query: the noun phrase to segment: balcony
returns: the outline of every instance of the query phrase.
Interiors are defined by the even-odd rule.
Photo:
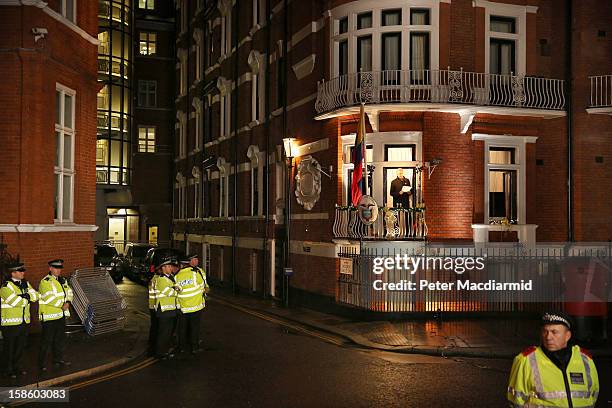
[[[385,111],[417,111],[432,110],[471,115],[478,113],[491,113],[552,118],[565,116],[565,97],[563,80],[530,77],[521,75],[501,75],[448,70],[391,70],[387,71],[363,72],[343,75],[318,84],[318,93],[315,107],[317,114],[316,120],[320,120],[358,112],[357,106],[364,103],[369,114]]]
[[[371,225],[367,225],[361,221],[357,213],[357,208],[353,207],[345,207],[336,205],[335,216],[333,227],[333,235],[336,240],[392,240],[396,241],[405,240],[425,240],[427,236],[427,226],[425,220],[425,207],[411,208],[395,208],[387,209],[379,207],[376,221]]]
[[[603,75],[599,76],[589,76],[590,84],[590,101],[589,108],[587,108],[587,113],[598,114],[603,114],[612,115],[612,75]]]

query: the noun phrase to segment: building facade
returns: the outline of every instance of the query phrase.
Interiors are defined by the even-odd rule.
[[[0,172],[4,194],[3,203],[0,210],[0,234],[10,253],[19,254],[29,270],[28,280],[36,281],[48,272],[47,260],[63,257],[67,270],[91,266],[93,261],[93,236],[96,229],[95,220],[95,109],[96,101],[97,4],[82,0],[35,1],[25,2],[0,1],[0,18],[3,23],[0,29],[0,70],[4,79],[0,87],[0,100],[4,110],[0,128],[1,157]]]
[[[169,2],[146,0],[131,2],[126,0],[100,1],[99,16],[98,78],[102,87],[98,95],[98,129],[96,157],[97,191],[97,222],[100,227],[95,239],[114,241],[121,252],[125,241],[144,241],[149,242],[168,241],[171,207],[169,180],[172,172],[172,158],[168,146],[174,123],[173,89],[174,61],[174,9]]]
[[[293,294],[338,301],[342,247],[359,246],[359,241],[386,242],[388,246],[417,248],[425,242],[453,241],[468,244],[510,240],[533,246],[540,242],[607,241],[612,237],[612,210],[604,198],[611,194],[609,157],[611,44],[606,28],[612,21],[611,7],[592,1],[383,0],[329,1],[211,1],[177,0],[177,82],[174,199],[174,240],[190,252],[202,253],[212,278],[238,288],[281,298],[290,284]],[[361,103],[367,116],[366,157],[369,167],[369,191],[379,207],[379,221],[369,228],[361,225],[351,204],[352,156]],[[401,167],[409,182],[407,207],[395,211],[389,225],[385,208],[392,206],[391,185]],[[288,163],[282,147],[284,138],[295,138],[294,160]],[[287,265],[294,270],[289,280],[284,274]]]

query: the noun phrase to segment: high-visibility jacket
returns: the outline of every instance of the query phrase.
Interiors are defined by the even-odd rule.
[[[148,305],[149,309],[155,309],[157,301],[157,298],[158,292],[156,288],[156,280],[158,279],[159,275],[155,274],[149,283],[148,288]]]
[[[203,304],[205,308],[206,306],[206,293],[210,287],[208,285],[206,272],[201,268],[197,267],[192,267],[202,278],[203,282],[202,290],[203,300]]]
[[[182,313],[192,313],[203,309],[204,305],[203,293],[204,287],[204,280],[202,274],[195,268],[187,267],[180,270],[175,277],[176,286],[180,289],[177,296],[178,305]]]
[[[171,276],[161,275],[154,282],[152,287],[156,294],[155,309],[162,312],[171,311],[176,310],[176,298],[177,293],[174,287],[175,284]]]
[[[597,371],[591,356],[587,351],[577,346],[572,346],[572,355],[564,374],[545,354],[540,347],[532,346],[515,357],[511,371],[507,394],[507,398],[512,407],[569,407],[568,397],[566,388],[568,386],[573,408],[594,407],[599,393],[599,383]]]
[[[70,315],[69,309],[62,310],[63,303],[72,302],[73,298],[73,292],[66,279],[62,285],[54,275],[49,274],[49,275],[40,281],[39,288],[40,297],[39,302],[39,318],[41,322],[57,320],[63,317],[69,317]]]
[[[30,324],[30,308],[29,303],[38,301],[39,295],[27,281],[27,288],[22,288],[19,281],[7,280],[0,289],[1,306],[0,313],[1,326],[15,326],[23,323]],[[18,295],[27,294],[30,296],[30,301]]]

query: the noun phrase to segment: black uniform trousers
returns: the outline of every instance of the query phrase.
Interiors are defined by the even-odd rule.
[[[3,326],[2,329],[3,341],[2,360],[2,364],[7,374],[17,373],[21,368],[23,353],[26,345],[29,328],[29,324],[23,323],[22,324],[13,326]]]
[[[179,339],[180,349],[184,352],[189,350],[193,352],[199,348],[200,324],[201,310],[196,312],[186,313],[179,313]]]
[[[39,367],[45,367],[48,360],[49,351],[52,351],[53,357],[53,362],[55,363],[63,361],[66,341],[66,332],[65,334],[66,321],[65,316],[56,320],[42,322],[42,334],[39,358]]]
[[[150,328],[148,342],[148,354],[152,356],[155,355],[156,347],[156,343],[158,331],[158,318],[157,313],[155,309],[149,309],[150,315]]]
[[[170,352],[170,348],[174,326],[176,321],[176,311],[172,310],[171,311],[161,312],[157,312],[157,335],[155,341],[156,342],[155,351],[156,356],[161,357],[165,356]]]

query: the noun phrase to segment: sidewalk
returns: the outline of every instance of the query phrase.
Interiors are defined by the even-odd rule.
[[[72,366],[64,368],[55,368],[50,360],[46,372],[39,372],[37,362],[41,333],[31,333],[28,338],[28,343],[25,351],[23,369],[27,371],[27,375],[12,379],[1,373],[0,386],[7,387],[47,387],[90,376],[117,367],[143,355],[146,350],[149,325],[149,317],[146,304],[140,304],[146,301],[146,288],[130,282],[126,278],[125,283],[118,286],[122,295],[128,304],[125,328],[117,332],[91,337],[81,328],[67,336],[65,360],[70,361]]]
[[[211,297],[213,302],[217,299],[221,301],[266,313],[310,327],[343,337],[349,341],[363,347],[403,353],[414,353],[441,356],[453,356],[495,358],[512,358],[528,346],[539,344],[539,320],[514,319],[498,320],[481,318],[443,321],[437,320],[389,321],[354,321],[349,319],[302,308],[284,309],[272,301],[243,295],[233,296],[215,288]],[[612,357],[612,343],[609,339],[607,344],[597,346],[589,349],[595,357]]]

